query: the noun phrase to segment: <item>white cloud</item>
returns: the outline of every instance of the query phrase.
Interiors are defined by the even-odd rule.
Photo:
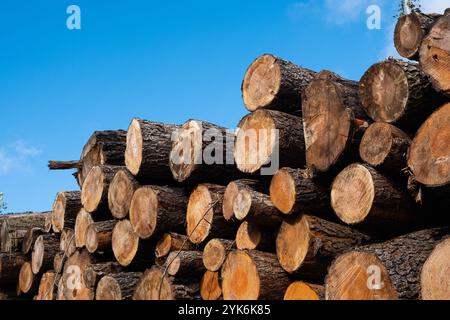
[[[0,149],[0,174],[5,174],[9,172],[13,167],[13,159],[9,157],[3,149]]]
[[[21,157],[35,156],[40,154],[41,152],[42,151],[32,146],[28,146],[23,140],[17,140],[17,141],[13,143],[14,148],[18,156]]]
[[[35,147],[28,145],[24,140],[18,140],[5,147],[0,148],[0,174],[7,174],[14,170],[23,171],[29,171],[30,169],[28,162],[29,158],[31,158],[41,154],[41,150]]]
[[[421,11],[425,13],[440,13],[442,14],[445,10],[445,9],[450,7],[450,0],[422,0],[420,1],[421,7]]]

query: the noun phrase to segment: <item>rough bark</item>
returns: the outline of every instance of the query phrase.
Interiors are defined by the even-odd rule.
[[[175,251],[190,251],[195,250],[196,246],[190,242],[187,236],[171,232],[162,235],[158,241],[155,248],[155,258],[161,258],[166,257],[170,252]]]
[[[105,276],[112,274],[116,274],[126,272],[123,266],[116,262],[99,262],[97,263],[93,263],[88,265],[84,268],[82,277],[84,282],[86,286],[92,288],[96,287],[101,279]]]
[[[49,160],[48,163],[48,168],[51,170],[58,170],[77,169],[81,169],[82,167],[82,162],[78,160],[68,161],[63,161]]]
[[[17,280],[19,276],[21,266],[27,261],[26,255],[16,252],[11,253],[0,253],[0,285],[2,289],[10,288],[12,285],[13,287],[17,284]]]
[[[200,280],[206,270],[204,266],[202,256],[202,252],[198,251],[183,251],[179,252],[173,252],[169,254],[166,260],[164,267],[167,268],[167,274],[174,277],[181,278],[196,279]]]
[[[115,220],[108,220],[106,221],[96,222],[89,225],[86,230],[85,242],[86,248],[90,253],[100,252],[104,253],[112,251],[112,233],[117,221]]]
[[[37,228],[32,228],[28,229],[23,239],[21,252],[24,254],[29,254],[37,238],[41,235],[45,233],[43,229]]]

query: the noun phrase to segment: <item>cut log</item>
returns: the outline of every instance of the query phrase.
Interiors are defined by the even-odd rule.
[[[70,191],[68,192],[59,192],[57,195],[53,205],[52,216],[52,228],[54,232],[59,233],[65,228],[74,228],[75,224],[76,217],[81,208],[81,191]]]
[[[125,162],[129,171],[139,179],[149,180],[157,182],[166,182],[172,180],[172,175],[169,166],[169,159],[173,138],[180,126],[172,124],[165,124],[134,118],[128,128],[127,139],[127,145],[125,153]]]
[[[92,168],[96,166],[106,165],[119,166],[124,166],[125,162],[125,153],[127,132],[122,130],[118,130],[114,131],[98,131],[94,132],[84,147],[80,158],[82,162],[82,168],[78,175],[79,184],[82,186],[86,177]]]
[[[78,160],[70,161],[61,161],[49,160],[48,163],[48,168],[51,170],[58,170],[77,169],[81,169],[82,167],[82,161]]]
[[[358,91],[358,82],[344,79],[329,71],[321,71],[311,82],[305,91],[302,102],[303,116],[303,126],[305,134],[306,156],[306,162],[309,167],[321,172],[326,172],[332,167],[339,167],[354,161],[357,156],[357,148],[362,134],[368,126],[368,119],[360,102]]]
[[[82,276],[85,284],[88,287],[95,288],[103,277],[108,275],[122,273],[126,270],[119,263],[115,262],[100,262],[98,263],[94,263],[89,265],[85,268]]]
[[[450,76],[448,72],[450,65],[450,49],[449,45],[450,41],[450,34],[449,30],[450,20],[450,11],[448,8],[444,15],[437,20],[422,43],[420,50],[420,63],[424,72],[430,76],[433,85],[436,90],[450,96]]]
[[[123,266],[130,266],[132,262],[135,266],[139,265],[140,266],[147,267],[153,264],[154,260],[153,251],[154,253],[154,246],[148,241],[139,241],[139,236],[135,233],[129,220],[121,220],[116,223],[112,233],[112,250],[117,261]]]
[[[287,168],[282,168],[276,173],[272,179],[270,187],[270,198],[275,207],[283,213],[289,215],[293,213],[306,212],[315,215],[328,217],[332,211],[330,204],[330,199],[329,188],[325,184],[318,181],[314,178],[310,170],[295,169]]]
[[[361,79],[360,84],[360,95],[361,101],[367,113],[373,120],[391,123],[404,130],[410,132],[414,132],[420,125],[433,111],[438,105],[439,99],[430,82],[428,76],[420,69],[418,64],[390,58],[386,60],[372,65],[365,73]]]
[[[214,272],[219,270],[222,266],[224,262],[229,251],[230,251],[236,247],[234,240],[218,239],[217,238],[209,241],[204,248],[203,253],[203,263],[206,269]]]
[[[77,248],[76,246],[75,235],[75,231],[71,229],[64,229],[62,233],[61,232],[60,243],[60,251],[64,252],[67,257],[69,257],[75,252]]]
[[[301,98],[305,88],[314,76],[315,72],[269,54],[265,54],[256,59],[249,67],[246,72],[242,85],[242,94],[244,103],[248,111],[252,112],[261,109],[270,109],[277,110],[289,113],[301,114]]]
[[[420,276],[421,296],[422,300],[450,300],[450,279],[448,276],[448,272],[450,269],[450,239],[446,239],[438,244],[433,250],[423,265]]]
[[[183,251],[179,252],[173,252],[169,254],[165,263],[165,268],[167,268],[167,274],[174,277],[181,278],[196,279],[200,280],[206,270],[204,266],[202,256],[202,252],[196,251]]]
[[[35,299],[38,300],[55,300],[57,293],[57,286],[56,286],[59,280],[59,275],[56,273],[52,271],[48,271],[42,275],[39,286],[38,293]]]
[[[54,256],[59,252],[60,246],[60,240],[58,235],[52,234],[45,234],[39,236],[35,241],[32,253],[31,264],[32,270],[34,274],[42,273],[52,269],[53,268]]]
[[[1,252],[7,252],[20,251],[24,239],[28,231],[20,229],[10,229],[8,223],[9,222],[4,222],[0,227],[0,240]]]
[[[256,173],[261,169],[261,175],[273,175],[275,170],[273,167],[283,166],[296,167],[302,167],[305,163],[305,143],[302,122],[301,118],[281,112],[269,110],[258,110],[246,116],[239,122],[235,145],[234,156],[238,169],[245,173]],[[271,162],[271,167],[262,167]]]
[[[359,149],[361,159],[372,166],[395,176],[402,175],[407,167],[406,161],[406,157],[411,140],[407,134],[390,124],[382,122],[377,122],[370,125],[363,137]]]
[[[276,241],[276,249],[278,260],[282,268],[288,272],[299,275],[304,279],[321,281],[327,272],[327,268],[336,256],[351,248],[361,244],[370,239],[367,236],[351,229],[351,228],[334,223],[313,216],[303,215],[286,219],[281,226]]]
[[[28,229],[23,239],[21,253],[26,254],[30,253],[37,238],[41,235],[45,233],[43,229],[37,228],[32,228]]]
[[[121,219],[126,218],[128,215],[132,198],[134,193],[140,184],[137,181],[127,169],[120,169],[115,175],[109,187],[108,192],[108,201],[109,209],[114,218]]]
[[[266,229],[262,228],[255,224],[251,222],[243,221],[239,227],[236,234],[236,245],[237,249],[242,250],[254,250],[271,252],[275,252],[275,234],[274,230]]]
[[[175,137],[170,154],[170,168],[174,179],[179,182],[188,183],[192,185],[202,182],[227,182],[242,175],[238,171],[233,161],[233,145],[235,136],[233,132],[217,125],[202,121],[196,120],[188,120],[181,128]]]
[[[379,300],[402,299],[418,299],[420,295],[420,273],[425,262],[441,239],[449,234],[449,228],[438,228],[413,233],[396,238],[383,243],[370,245],[354,249],[338,257],[330,267],[326,280],[326,300]],[[449,277],[443,274],[442,279]]]
[[[251,191],[251,190],[267,194],[268,192],[268,188],[267,184],[262,181],[258,180],[250,179],[239,179],[241,180],[236,180],[229,183],[226,188],[224,195],[223,206],[222,211],[223,209],[223,214],[226,220],[231,220],[234,216],[233,208],[236,197],[240,191],[245,189]]]
[[[187,236],[170,232],[172,233],[167,233],[163,234],[156,244],[155,251],[155,258],[162,258],[168,255],[172,251],[190,251],[195,250],[196,246],[190,242]]]
[[[237,250],[229,253],[222,268],[222,287],[224,300],[277,300],[282,299],[285,292],[291,281],[286,273],[280,266],[274,254],[256,251],[241,251]]]
[[[202,184],[197,186],[191,194],[189,198],[186,216],[186,220],[187,224],[186,233],[189,237],[190,241],[196,245],[213,238],[233,238],[238,225],[225,220],[222,212],[223,204],[223,196],[225,191],[225,187],[212,184]]]
[[[20,270],[22,266],[26,261],[26,257],[23,253],[12,252],[10,253],[0,253],[0,285],[3,290],[12,286],[13,287],[17,285],[17,280],[19,277]]]
[[[31,297],[38,291],[39,286],[39,282],[37,276],[33,273],[31,263],[25,262],[20,269],[20,273],[18,278],[17,295]]]
[[[108,210],[108,194],[109,186],[115,175],[118,171],[124,168],[119,166],[95,166],[88,173],[83,183],[81,195],[81,202],[85,210],[90,213],[103,213]]]
[[[84,208],[82,209],[81,209],[77,216],[75,226],[74,233],[75,231],[75,243],[77,248],[82,248],[85,246],[86,242],[86,235],[87,229],[90,224],[94,223],[94,221],[90,213],[88,213]]]
[[[125,272],[123,273],[111,274],[103,277],[99,282],[96,289],[96,300],[130,300],[133,294],[135,287],[139,281],[143,274],[139,272]]]
[[[163,270],[159,267],[155,266],[145,271],[143,276],[136,287],[135,291],[133,295],[133,300],[200,300],[199,288],[199,284],[188,280],[189,279],[181,279],[167,275],[163,277]]]
[[[111,252],[112,248],[112,233],[114,228],[117,221],[115,220],[108,220],[106,221],[96,222],[89,225],[86,230],[85,242],[86,248],[90,253],[101,252]]]
[[[52,229],[52,214],[51,212],[45,216],[44,225],[42,228],[46,233],[50,233],[50,232]]]
[[[207,270],[204,274],[201,280],[200,285],[200,293],[202,300],[219,300],[222,295],[222,291],[220,281],[220,273]]]
[[[296,281],[291,284],[286,291],[284,296],[284,300],[324,300],[325,290],[324,286],[311,284],[300,281]]]
[[[344,169],[335,179],[331,188],[331,203],[334,210],[341,221],[351,225],[358,225],[369,231],[388,234],[393,233],[399,234],[404,231],[409,229],[418,223],[418,219],[413,201],[404,189],[400,188],[387,178],[369,166],[356,163]]]
[[[179,232],[183,231],[185,224],[185,214],[188,200],[182,188],[174,188],[163,186],[145,186],[137,189],[132,198],[130,209],[130,221],[136,234],[143,239],[147,239],[156,234],[161,234],[168,231]]]
[[[419,12],[411,12],[410,14],[402,15],[397,21],[394,33],[394,43],[398,53],[403,57],[412,60],[419,61],[419,51],[423,40],[433,25],[441,15],[437,14],[426,14]]]
[[[65,261],[66,263],[67,258],[66,254],[63,252],[59,252],[54,256],[53,267],[54,271],[59,274],[62,273],[64,267]]]

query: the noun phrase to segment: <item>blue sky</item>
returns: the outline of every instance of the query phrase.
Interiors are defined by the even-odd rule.
[[[46,166],[48,159],[67,160],[78,159],[83,145],[94,130],[125,129],[134,116],[162,122],[181,123],[192,117],[234,128],[246,111],[241,100],[240,86],[246,68],[256,57],[264,53],[271,53],[315,70],[329,69],[356,81],[371,64],[393,53],[391,36],[397,4],[387,0],[326,0],[286,1],[282,0],[210,1],[169,1],[134,0],[120,1],[85,0],[58,1],[49,0],[32,1],[2,0],[0,14],[0,188],[11,212],[31,210],[41,211],[50,209],[57,191],[77,189],[77,185],[68,171],[49,172]],[[66,8],[73,3],[81,8],[81,30],[68,30],[66,26]],[[381,30],[368,30],[366,8],[371,4],[378,4],[382,10]],[[439,10],[450,5],[450,0],[431,0],[423,4],[426,10]]]

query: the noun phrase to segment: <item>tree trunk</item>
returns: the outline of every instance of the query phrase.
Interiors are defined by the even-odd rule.
[[[359,86],[358,82],[344,79],[329,71],[322,71],[314,78],[306,89],[302,99],[303,119],[303,125],[305,134],[306,156],[306,162],[308,166],[320,172],[327,172],[333,166],[339,168],[357,159],[357,149],[362,133],[368,126],[368,119],[360,102],[358,90]]]
[[[270,252],[275,252],[275,236],[276,232],[272,229],[267,229],[259,227],[258,225],[251,222],[243,221],[237,231],[236,240],[235,240],[237,249],[242,250],[254,250]]]
[[[421,294],[421,298],[425,300],[450,300],[450,292],[448,289],[450,286],[450,280],[448,276],[448,271],[450,267],[450,239],[447,239],[437,244],[425,262],[422,268],[420,278]]]
[[[179,252],[173,252],[169,254],[166,260],[164,267],[167,268],[167,274],[179,278],[200,279],[206,270],[204,266],[202,256],[202,252],[196,251],[183,251]]]
[[[361,244],[369,239],[367,236],[351,229],[351,228],[334,223],[313,216],[301,215],[300,216],[289,218],[281,225],[276,241],[276,248],[278,260],[282,268],[290,273],[302,276],[303,279],[322,281],[327,271],[328,267],[336,256],[353,247]]]
[[[45,233],[43,229],[37,228],[31,228],[29,229],[28,229],[23,239],[21,252],[24,254],[28,254],[31,251],[34,244],[37,238],[41,235]]]
[[[233,238],[238,226],[234,223],[225,220],[222,210],[223,206],[223,196],[225,191],[225,187],[212,184],[202,184],[197,186],[191,194],[189,198],[186,216],[186,220],[187,224],[186,233],[189,237],[190,241],[195,244],[199,244],[213,238]]]
[[[155,250],[155,258],[161,258],[166,257],[170,252],[175,251],[190,251],[195,250],[196,246],[190,242],[187,236],[175,233],[169,232],[171,233],[166,233],[161,236],[156,245]]]
[[[200,293],[202,300],[219,300],[222,296],[222,292],[220,280],[220,272],[217,271],[215,272],[207,270],[201,280],[200,285]]]
[[[430,76],[433,85],[436,91],[441,92],[450,97],[450,80],[448,74],[448,68],[450,64],[450,49],[448,45],[450,41],[450,34],[448,31],[448,26],[450,22],[450,11],[448,8],[442,17],[437,20],[422,43],[420,50],[420,64],[426,74]]]
[[[44,273],[41,278],[38,290],[38,293],[35,299],[38,300],[55,300],[57,293],[57,288],[56,284],[58,283],[59,279],[59,275],[53,271],[49,271],[45,273]]]
[[[222,266],[227,256],[228,252],[235,248],[236,244],[234,240],[218,239],[217,238],[209,241],[204,248],[203,253],[203,263],[206,269],[213,272],[218,271]]]
[[[399,234],[416,226],[419,222],[419,217],[414,204],[408,193],[390,180],[369,166],[356,163],[344,169],[335,179],[331,188],[331,203],[334,210],[341,221],[351,225],[356,225],[368,231],[386,235]]]
[[[248,111],[252,112],[259,109],[271,109],[299,115],[301,112],[301,98],[305,88],[314,76],[315,72],[279,58],[269,54],[265,54],[254,61],[247,70],[242,85],[242,94],[244,103]]]
[[[20,251],[21,246],[23,245],[23,241],[28,231],[20,229],[9,229],[8,223],[6,222],[1,225],[0,230],[0,239],[1,251],[4,252]]]
[[[58,170],[77,169],[81,169],[82,167],[82,161],[78,160],[68,161],[63,161],[49,160],[48,163],[48,168],[51,170]]]
[[[125,153],[127,132],[122,130],[118,130],[114,131],[98,131],[94,132],[84,147],[81,155],[82,169],[80,170],[78,175],[79,185],[82,186],[86,177],[92,168],[96,166],[106,165],[115,166],[123,166],[125,163]]]
[[[84,208],[82,209],[81,209],[77,216],[74,230],[75,234],[75,243],[77,248],[82,248],[85,246],[86,242],[86,236],[87,228],[88,228],[90,224],[94,223],[94,221],[90,213],[88,213]]]
[[[119,166],[94,166],[86,176],[82,187],[81,198],[81,202],[85,211],[96,215],[103,214],[105,215],[105,210],[110,215],[108,211],[108,193],[109,187],[116,173],[124,168]]]
[[[117,221],[115,220],[108,220],[106,221],[96,222],[89,225],[86,230],[85,242],[86,248],[90,253],[101,252],[112,252],[112,233]]]
[[[21,267],[18,279],[17,292],[17,296],[29,297],[33,297],[38,291],[39,285],[39,281],[37,276],[33,273],[31,264],[29,262],[25,262]]]
[[[59,274],[61,274],[63,270],[64,266],[65,263],[67,259],[67,255],[63,252],[59,252],[54,256],[53,267],[54,271]]]
[[[330,205],[330,197],[329,188],[314,178],[310,170],[295,169],[287,168],[282,168],[273,176],[270,188],[270,199],[278,210],[287,215],[300,212],[307,212],[314,215],[323,216],[328,218],[332,216],[332,209]]]
[[[17,280],[19,276],[20,270],[22,266],[26,261],[27,257],[21,253],[11,252],[13,253],[0,253],[0,285],[2,289],[13,287],[17,284]]]
[[[185,213],[188,199],[182,188],[174,188],[163,186],[145,186],[140,188],[134,193],[130,207],[130,221],[136,234],[143,239],[147,239],[156,234],[161,234],[168,231],[179,232],[183,231],[185,223]]]
[[[425,262],[441,239],[449,233],[449,228],[424,230],[399,237],[380,244],[373,244],[355,249],[338,257],[331,266],[326,280],[326,299],[331,300],[350,300],[354,299],[361,300],[408,299],[416,299],[420,297],[420,273]],[[441,274],[443,279],[449,276]]]
[[[301,118],[281,112],[269,110],[258,110],[246,116],[239,122],[234,151],[235,161],[239,170],[245,173],[254,173],[259,172],[263,175],[273,175],[279,166],[300,167],[305,164],[305,142],[302,122]],[[270,162],[271,167],[264,167]]]
[[[274,254],[256,251],[243,251],[237,250],[229,253],[225,262],[222,268],[222,287],[224,300],[278,300],[283,298],[284,293],[291,282],[287,274],[280,266]]]
[[[86,286],[91,288],[95,288],[103,277],[112,274],[116,274],[125,272],[125,269],[119,263],[115,262],[102,262],[98,263],[94,263],[87,266],[84,270],[83,275],[83,279]]]
[[[389,59],[372,65],[366,72],[361,79],[360,86],[360,93],[361,101],[368,115],[374,120],[394,124],[398,127],[408,132],[414,132],[427,117],[431,114],[438,104],[436,103],[441,100],[433,89],[429,79],[419,67],[418,63],[407,62],[390,58]]]
[[[233,132],[222,127],[207,122],[196,120],[190,120],[182,125],[173,143],[170,155],[170,168],[174,179],[179,182],[183,182],[192,185],[203,182],[224,183],[243,175],[237,169],[233,161],[233,145],[235,137]]]
[[[325,294],[325,290],[324,286],[312,284],[301,281],[296,281],[291,284],[286,291],[284,296],[284,300],[324,300]]]
[[[53,268],[54,256],[59,252],[60,246],[60,240],[58,235],[52,234],[45,234],[39,236],[35,241],[32,253],[31,264],[32,270],[34,274],[42,273],[52,269]]]
[[[169,166],[169,159],[172,143],[172,139],[180,127],[172,124],[165,124],[143,120],[136,118],[132,120],[128,129],[127,140],[127,147],[125,153],[125,160],[128,170],[139,180],[149,180],[155,182],[172,182],[172,175]]]
[[[133,300],[200,300],[199,287],[198,282],[187,279],[181,279],[167,275],[163,277],[164,271],[159,267],[155,266],[150,269],[147,269],[138,284],[133,295]]]
[[[61,232],[60,243],[60,251],[64,252],[67,257],[69,257],[73,254],[74,254],[77,248],[76,245],[75,235],[75,231],[71,229],[64,229],[62,233]]]
[[[398,53],[403,57],[412,60],[419,61],[419,51],[423,40],[433,25],[441,15],[437,14],[426,14],[419,12],[414,12],[400,17],[397,22],[394,33],[394,43]]]
[[[124,272],[122,273],[110,274],[102,278],[99,282],[96,289],[96,300],[131,300],[135,287],[139,281],[143,274],[144,273],[138,272]]]
[[[407,134],[390,124],[382,122],[377,122],[370,125],[362,138],[359,150],[361,159],[372,166],[388,173],[394,176],[405,176],[404,172],[407,167],[406,161],[406,157],[411,140]]]
[[[59,233],[65,228],[74,228],[75,224],[76,217],[81,208],[81,191],[70,191],[68,192],[59,192],[57,195],[53,205],[52,218],[52,228],[54,232]]]
[[[127,169],[120,169],[115,175],[109,187],[108,192],[108,203],[110,211],[114,218],[121,219],[126,218],[128,215],[132,198],[134,193],[139,186],[138,182]]]

